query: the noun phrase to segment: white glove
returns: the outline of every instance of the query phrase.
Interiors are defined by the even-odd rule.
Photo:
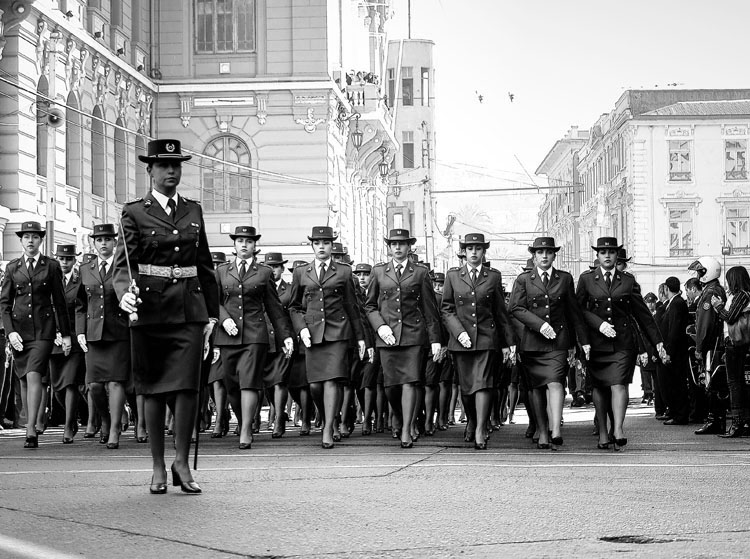
[[[232,318],[228,318],[223,321],[222,326],[229,336],[234,336],[238,334],[238,329],[235,322]]]
[[[56,332],[56,337],[54,341],[54,345],[59,346],[63,345],[62,344],[62,337],[60,332]]]
[[[288,337],[284,339],[284,347],[283,351],[285,358],[289,359],[292,356],[294,348],[293,339],[290,337]]]
[[[502,348],[501,351],[502,353],[503,363],[507,362],[511,357],[511,349],[509,348]]]
[[[656,348],[658,352],[659,356],[663,363],[667,364],[671,361],[670,356],[669,356],[664,348],[663,343],[659,342],[661,343],[657,344]]]
[[[310,348],[312,344],[311,343],[311,337],[310,332],[308,328],[305,328],[300,331],[299,335],[302,342],[306,348]]]
[[[79,334],[78,333],[77,338],[78,343],[83,351],[84,352],[88,352],[87,341],[85,334]]]
[[[553,327],[549,323],[545,322],[540,329],[540,333],[546,338],[551,340],[556,338],[556,333]]]
[[[126,292],[120,301],[119,306],[122,310],[129,314],[137,312],[137,307],[142,301],[134,293],[130,292]]]
[[[585,356],[586,360],[589,360],[590,356],[591,349],[591,345],[590,344],[586,344],[581,346]]]
[[[465,332],[461,332],[458,336],[457,339],[462,346],[467,349],[471,347],[471,340],[467,332],[463,331]]]
[[[218,348],[214,348],[213,351],[213,356],[211,364],[213,365],[214,364],[220,359],[220,349]]]
[[[442,347],[440,343],[431,343],[431,350],[433,357],[433,361],[438,363],[441,359],[441,351]]]
[[[367,348],[368,361],[371,365],[374,361],[374,348]]]
[[[61,339],[61,345],[63,352],[64,355],[67,356],[69,355],[72,348],[72,345],[71,338],[68,334],[68,336],[63,336]]]
[[[17,351],[23,351],[23,341],[20,335],[16,332],[11,332],[8,336],[8,340],[12,348]]]
[[[378,328],[377,332],[381,339],[388,345],[394,345],[396,342],[395,337],[392,330],[389,326],[384,324]]]
[[[599,331],[607,337],[612,338],[616,337],[616,332],[613,326],[607,322],[603,322],[600,326]]]

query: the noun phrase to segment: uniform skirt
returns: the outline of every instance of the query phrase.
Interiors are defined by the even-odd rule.
[[[379,348],[380,358],[382,366],[384,378],[383,383],[385,387],[415,383],[421,383],[424,379],[424,371],[423,364],[424,350],[422,346],[399,346]]]
[[[186,324],[164,324],[143,326],[131,328],[131,353],[136,393],[146,395],[164,394],[180,391],[199,391],[203,349],[203,323],[188,323]]]
[[[88,342],[88,351],[85,355],[86,369],[85,378],[87,383],[119,382],[125,384],[129,383],[131,375],[131,349],[129,340],[121,340],[117,341],[95,341]]]
[[[263,377],[263,387],[272,387],[281,384],[287,384],[290,375],[291,359],[285,357],[282,350],[277,352],[268,354],[266,360]]]
[[[288,383],[289,388],[299,389],[307,387],[308,385],[306,370],[306,359],[304,351],[304,346],[298,352],[294,353],[291,358],[290,371]]]
[[[494,381],[493,377],[494,365],[497,359],[497,352],[493,350],[477,350],[475,351],[457,351],[453,353],[454,366],[456,370],[462,395],[467,396],[481,390],[494,388]]]
[[[350,386],[355,389],[359,389],[362,381],[363,370],[367,362],[367,354],[365,354],[365,361],[359,359],[359,351],[357,347],[350,350],[349,360],[350,358]]]
[[[568,354],[567,350],[557,350],[548,352],[522,352],[521,357],[527,376],[529,383],[527,388],[540,388],[551,383],[560,383],[564,385],[568,370],[568,364],[567,360]]]
[[[588,370],[590,374],[591,383],[594,388],[602,388],[620,384],[625,385],[632,383],[633,379],[637,356],[636,352],[632,351],[602,352],[596,352],[592,351],[588,363]]]
[[[85,361],[83,352],[77,351],[66,356],[61,353],[51,355],[49,364],[51,385],[55,392],[62,392],[69,386],[77,386],[85,383]]]
[[[13,350],[14,368],[16,374],[18,378],[24,378],[28,372],[36,372],[41,374],[43,378],[47,377],[48,371],[49,360],[53,347],[53,340],[33,340],[23,342],[23,350],[19,352]]]
[[[425,366],[425,380],[424,382],[425,386],[435,386],[439,384],[440,380],[441,367],[441,363],[437,363],[433,360],[433,356],[429,353],[425,358],[426,361]]]
[[[309,348],[305,348],[306,369],[307,379],[309,383],[317,383],[334,380],[349,380],[349,343],[346,339],[342,341],[331,341],[313,345]]]
[[[269,347],[267,343],[253,343],[239,346],[221,346],[225,387],[231,392],[238,390],[262,390],[266,361]]]
[[[207,383],[211,384],[215,382],[224,381],[223,365],[223,361],[221,355],[220,355],[217,361],[210,365],[209,373]]]
[[[442,383],[453,383],[454,378],[455,374],[454,367],[451,355],[447,354],[439,365],[440,365],[440,376],[439,381]]]

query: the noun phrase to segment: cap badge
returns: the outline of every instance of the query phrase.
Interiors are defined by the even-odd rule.
[[[167,151],[171,153],[174,152],[175,148],[175,145],[171,143],[167,143],[165,147]]]

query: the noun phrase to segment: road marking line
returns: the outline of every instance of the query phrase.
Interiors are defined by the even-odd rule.
[[[6,536],[0,534],[0,550],[23,557],[27,557],[31,559],[71,559],[80,558],[80,555],[75,556],[56,550]]]

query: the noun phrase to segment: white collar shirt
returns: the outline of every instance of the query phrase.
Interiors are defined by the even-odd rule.
[[[164,210],[169,216],[171,210],[168,205],[169,197],[159,192],[154,189],[152,192],[153,197],[154,197]],[[172,198],[175,202],[176,206],[179,205],[179,196],[176,192]]]

